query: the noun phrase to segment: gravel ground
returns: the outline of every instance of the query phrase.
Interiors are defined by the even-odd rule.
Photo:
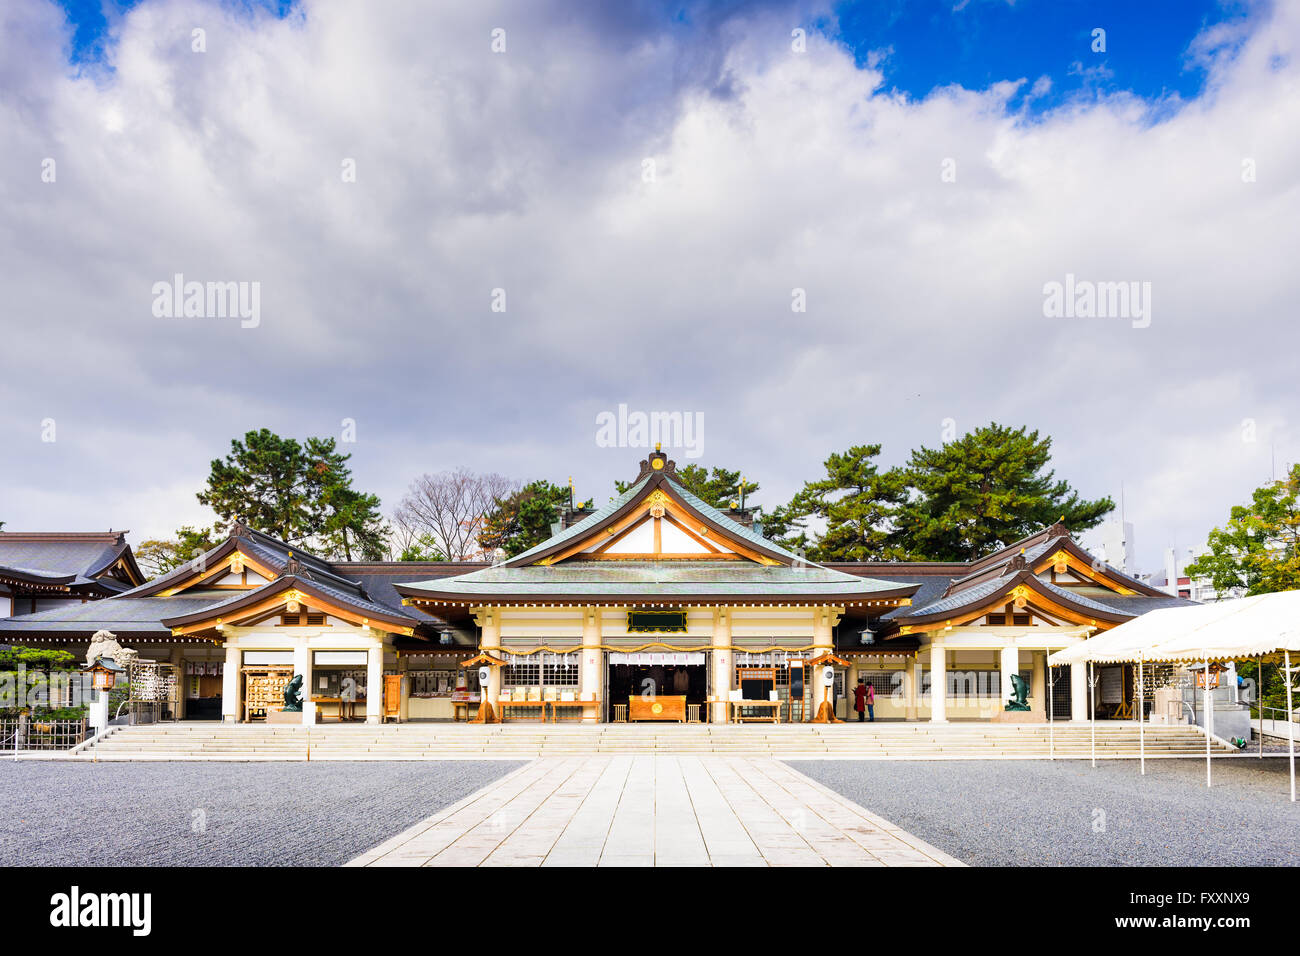
[[[217,866],[338,865],[522,765],[517,761],[257,763],[73,763],[0,760],[0,787],[5,804],[0,823],[0,866],[31,865]]]
[[[1212,789],[1205,788],[1204,761],[1159,759],[1147,762],[1146,777],[1140,776],[1137,761],[1100,761],[1094,770],[1087,761],[789,761],[792,767],[969,864],[996,866],[1051,865],[1107,866],[1296,865],[1300,862],[1300,804],[1290,803],[1286,760],[1215,760]]]

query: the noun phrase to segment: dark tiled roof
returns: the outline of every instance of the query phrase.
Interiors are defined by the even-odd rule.
[[[1145,595],[1136,595],[1128,596],[1116,594],[1091,595],[1091,599],[1116,611],[1137,616],[1153,610],[1175,607],[1196,606],[1199,602],[1167,595],[1162,597]]]
[[[336,569],[345,577],[355,580],[366,590],[371,599],[397,610],[403,610],[402,597],[395,589],[395,585],[415,583],[467,573],[489,567],[486,562],[379,562],[370,564],[355,562],[335,565]]]
[[[19,634],[26,632],[52,632],[89,635],[101,629],[125,633],[156,632],[159,636],[170,635],[170,630],[161,623],[162,617],[196,611],[214,604],[214,595],[209,594],[197,597],[141,598],[111,597],[96,601],[74,604],[22,616],[0,619],[0,634],[12,635],[14,640],[20,640]]]
[[[73,576],[71,586],[101,584],[97,577],[126,553],[133,568],[134,563],[125,540],[125,532],[85,533],[46,533],[0,532],[0,566],[44,575]]]
[[[919,589],[912,595],[912,605],[892,609],[882,616],[882,620],[890,620],[916,608],[927,606],[942,598],[950,583],[950,579],[933,575],[890,575],[878,575],[876,579],[901,584],[917,584]]]

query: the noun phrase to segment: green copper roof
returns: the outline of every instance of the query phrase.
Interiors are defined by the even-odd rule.
[[[531,556],[559,543],[575,538],[593,528],[616,512],[635,497],[644,487],[651,477],[647,476],[634,484],[620,495],[610,500],[608,504],[575,524],[529,549],[509,559],[509,564],[516,565],[526,563]]]
[[[454,601],[579,602],[586,599],[667,600],[726,598],[761,601],[792,599],[800,603],[849,601],[910,595],[916,586],[865,578],[813,564],[785,549],[692,494],[669,474],[646,474],[610,502],[580,522],[498,566],[418,583],[398,585],[398,592],[409,597]],[[749,543],[774,560],[763,563],[738,558],[656,559],[629,556],[625,559],[585,560],[578,557],[551,565],[534,562],[554,554],[567,543],[580,542],[661,483],[699,517],[739,543]]]
[[[810,564],[803,567],[765,566],[745,560],[702,560],[680,561],[629,560],[625,561],[571,561],[550,566],[492,567],[457,576],[397,587],[411,596],[439,594],[488,599],[509,597],[541,601],[556,595],[669,598],[735,595],[755,598],[857,596],[867,599],[881,592],[907,592],[912,586],[864,578]]]

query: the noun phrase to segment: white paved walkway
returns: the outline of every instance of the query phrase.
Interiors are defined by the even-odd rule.
[[[538,759],[351,861],[348,866],[621,866],[835,865],[844,866],[958,866],[962,863],[770,757],[596,755]]]

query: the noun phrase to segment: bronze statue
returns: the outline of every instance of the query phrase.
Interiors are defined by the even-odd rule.
[[[302,700],[301,687],[303,683],[303,675],[296,675],[285,685],[283,693],[284,704],[283,712],[302,712]]]
[[[1027,704],[1028,684],[1017,674],[1012,674],[1010,678],[1013,690],[1012,698],[1005,704],[1004,711],[1029,711],[1031,707]]]

